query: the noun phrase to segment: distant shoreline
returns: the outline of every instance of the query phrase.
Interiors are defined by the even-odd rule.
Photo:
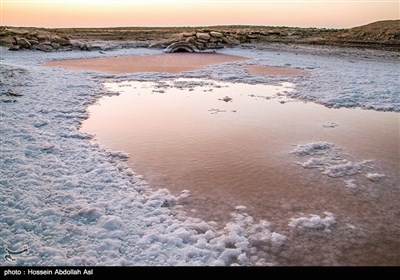
[[[11,50],[32,49],[43,51],[68,50],[74,49],[89,50],[101,50],[101,47],[96,47],[96,43],[105,42],[117,48],[118,46],[123,48],[138,47],[165,48],[172,43],[188,40],[187,35],[211,31],[221,33],[225,38],[220,47],[232,47],[244,44],[265,44],[276,43],[309,45],[364,48],[395,51],[400,52],[400,20],[386,20],[372,23],[358,27],[347,29],[284,27],[258,26],[231,25],[198,27],[121,27],[99,28],[49,28],[27,27],[16,27],[0,26],[0,45],[7,47]]]

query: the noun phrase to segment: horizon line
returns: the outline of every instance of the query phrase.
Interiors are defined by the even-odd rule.
[[[286,28],[284,27],[293,28],[301,28],[305,29],[309,28],[324,29],[349,29],[383,21],[400,21],[399,19],[384,19],[370,22],[360,25],[349,27],[325,27],[307,26],[307,27],[288,25],[271,25],[249,24],[222,24],[200,25],[186,25],[164,26],[134,26],[136,25],[128,26],[86,26],[88,27],[82,26],[69,26],[55,27],[33,26],[23,26],[5,25],[1,25],[1,27],[26,28],[30,28],[53,29],[90,29],[119,28],[189,28],[212,27],[263,27]]]

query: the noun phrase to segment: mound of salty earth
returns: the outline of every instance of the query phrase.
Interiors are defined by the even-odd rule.
[[[364,42],[388,44],[399,44],[400,40],[400,20],[390,20],[386,21],[380,21],[357,27],[340,31],[336,36],[347,42]]]
[[[234,46],[247,43],[255,44],[280,42],[281,43],[342,46],[374,48],[400,51],[400,20],[388,20],[348,29],[303,28],[291,27],[249,26],[223,26],[201,27],[135,27],[113,28],[67,28],[57,29],[13,27],[0,27],[0,45],[8,47],[12,50],[33,49],[44,51],[52,51],[62,49],[79,49],[83,50],[102,49],[110,49],[124,47],[149,47],[164,48],[174,42],[189,41],[193,42],[193,39],[199,39],[194,41],[201,50],[201,44],[208,43],[205,49],[217,47]],[[218,34],[214,42],[202,42],[204,36],[211,33]]]

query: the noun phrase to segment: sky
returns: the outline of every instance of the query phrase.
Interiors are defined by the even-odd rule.
[[[219,25],[259,25],[338,28],[347,28],[365,24],[380,20],[400,19],[400,0],[377,0],[373,1],[363,0],[329,0],[325,1],[317,0],[285,0],[281,1],[271,0],[146,0],[138,1],[130,0],[1,0],[1,26],[66,27],[106,27],[129,26],[196,26]]]

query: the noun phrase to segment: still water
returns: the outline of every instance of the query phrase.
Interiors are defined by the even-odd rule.
[[[320,105],[287,99],[284,94],[295,89],[293,84],[268,85],[218,82],[209,80],[179,79],[157,83],[136,81],[104,84],[107,89],[121,94],[117,96],[105,97],[89,108],[90,116],[82,125],[82,131],[94,134],[96,140],[109,149],[128,152],[130,156],[127,162],[136,173],[142,175],[153,189],[166,188],[176,195],[187,189],[192,194],[183,208],[191,215],[209,221],[216,221],[222,228],[237,205],[247,206],[247,212],[256,219],[267,219],[275,230],[288,236],[291,241],[278,260],[280,264],[294,265],[299,264],[348,264],[363,265],[400,264],[400,256],[399,127],[399,113],[369,111],[358,109],[330,109]],[[295,162],[305,161],[291,152],[297,144],[323,141],[332,142],[355,161],[373,160],[373,167],[368,167],[359,174],[337,178],[326,177],[317,169],[306,169]],[[323,215],[324,210],[335,214],[336,223],[329,233],[294,232],[288,225],[290,218],[312,214]],[[367,172],[377,172],[386,176],[377,182],[366,179]],[[356,184],[356,188],[349,188],[345,181],[352,179]]]

